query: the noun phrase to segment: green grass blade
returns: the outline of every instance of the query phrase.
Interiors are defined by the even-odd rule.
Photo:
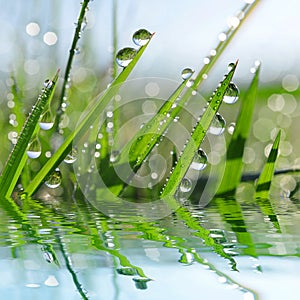
[[[174,92],[170,97],[162,106],[154,117],[145,124],[138,132],[136,136],[138,137],[133,144],[130,143],[126,144],[130,147],[129,156],[130,161],[133,165],[133,169],[137,170],[159,140],[164,132],[173,121],[174,119],[171,114],[167,116],[173,105],[182,92],[186,85],[187,79],[180,84],[180,85]]]
[[[15,130],[19,133],[20,133],[22,128],[22,124],[24,124],[25,120],[24,112],[23,109],[24,109],[22,101],[22,92],[18,87],[16,77],[12,74],[10,78],[12,80],[11,91],[11,92],[13,96],[13,100],[15,104],[13,108],[12,109],[12,113],[15,114],[16,118],[17,124],[15,127]]]
[[[128,157],[134,173],[141,167],[144,160],[149,154],[159,140],[166,129],[173,120],[171,115],[167,116],[172,106],[185,88],[187,80],[184,80],[176,90],[172,94],[169,98],[161,107],[155,116],[151,119],[141,128],[138,131],[132,139],[122,149],[118,157],[118,161],[111,166],[109,163],[109,157],[102,156],[102,152],[100,157],[102,157],[99,169],[109,170],[101,175],[107,186],[110,186],[110,190],[116,195],[120,194],[133,174],[129,176],[128,180],[125,182],[120,178],[126,178],[128,173],[127,168],[121,167],[128,162]],[[114,169],[118,169],[118,174],[117,176]],[[125,171],[125,174],[121,173]]]
[[[149,42],[138,50],[136,55],[130,63],[119,75],[111,84],[105,91],[102,96],[98,99],[97,103],[93,105],[89,111],[81,121],[73,132],[71,132],[64,142],[59,148],[47,162],[28,186],[25,191],[29,196],[32,195],[41,184],[48,174],[52,172],[60,163],[70,151],[72,146],[72,143],[75,137],[79,137],[86,132],[91,124],[99,117],[118,90],[122,84],[127,78],[132,71],[136,64],[139,60],[147,47]]]
[[[274,172],[276,159],[277,159],[280,140],[281,131],[279,131],[276,137],[272,147],[266,163],[257,181],[256,188],[256,195],[255,193],[256,198],[268,198],[269,192],[270,187]]]
[[[271,202],[269,198],[269,191],[272,179],[274,174],[275,164],[278,155],[278,151],[280,139],[281,131],[279,131],[273,144],[272,148],[262,172],[259,177],[256,186],[256,192],[255,194],[256,202],[260,209],[263,214],[269,218],[270,222],[272,222],[274,227],[278,230],[279,234],[281,232],[280,225],[278,219],[274,210],[273,209]]]
[[[175,195],[177,188],[181,182],[194,158],[195,154],[200,146],[214,117],[218,110],[222,102],[223,97],[230,83],[235,71],[237,63],[235,64],[215,92],[212,97],[208,106],[200,120],[197,124],[192,133],[191,138],[187,143],[181,156],[180,157],[176,166],[171,174],[169,179],[165,187],[162,192],[161,197],[168,195]]]
[[[188,89],[177,104],[177,106],[173,110],[169,110],[170,116],[167,118],[163,118],[164,114],[167,115],[167,107],[168,103],[165,103],[166,106],[159,111],[155,120],[151,120],[135,135],[139,138],[136,142],[130,141],[122,150],[119,156],[118,163],[115,163],[113,167],[109,165],[109,157],[102,161],[102,169],[110,168],[111,169],[102,176],[107,185],[113,184],[110,188],[115,195],[119,195],[126,184],[119,177],[126,178],[123,176],[116,176],[115,169],[118,169],[118,174],[122,173],[122,171],[127,172],[126,168],[122,168],[122,164],[127,163],[128,161],[128,157],[130,157],[130,161],[133,171],[137,171],[140,167],[143,161],[151,151],[156,143],[170,123],[178,114],[184,105],[192,95],[192,91],[197,89],[206,77],[208,73],[214,65],[237,31],[239,27],[229,28],[225,33],[227,38],[223,41],[220,41],[215,49],[216,53],[209,56],[209,63],[204,65],[202,69],[199,72],[194,81],[192,88]],[[244,16],[240,21],[240,25],[244,22],[246,18],[255,7],[256,3],[251,4],[246,4],[242,9]],[[161,119],[165,121],[160,129],[159,134],[157,134],[158,123],[158,119]],[[184,85],[182,84],[174,94],[176,94],[178,90],[183,89]],[[131,174],[126,182],[130,179]],[[177,100],[174,96],[173,100]],[[167,102],[171,102],[169,98]]]
[[[81,8],[76,25],[76,27],[72,42],[66,67],[64,75],[64,79],[61,92],[58,109],[57,108],[55,124],[56,131],[58,131],[59,124],[63,113],[62,108],[62,104],[63,104],[66,92],[66,88],[70,77],[70,73],[74,56],[76,51],[77,44],[81,34],[82,30],[83,23],[85,20],[85,15],[88,9],[88,5],[90,1],[91,0],[83,0]]]
[[[244,147],[249,135],[252,119],[255,103],[256,98],[256,94],[259,78],[259,66],[256,71],[252,81],[242,101],[241,107],[233,134],[227,150],[226,157],[226,165],[225,169],[219,189],[217,193],[219,195],[233,195],[237,187],[241,180],[243,164],[242,157],[243,159]]]
[[[53,96],[55,90],[58,77],[58,71],[52,81],[53,82],[49,81],[48,85],[43,89],[41,94],[39,95],[38,99],[26,121],[18,139],[18,140],[11,153],[2,172],[0,179],[0,195],[10,197],[25,164],[27,159],[26,150],[32,136],[35,130],[40,117],[46,105],[50,101]]]

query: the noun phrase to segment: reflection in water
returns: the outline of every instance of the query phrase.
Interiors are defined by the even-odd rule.
[[[202,209],[195,207],[180,208],[177,212],[163,219],[152,222],[134,222],[109,219],[80,199],[70,203],[65,202],[59,207],[42,206],[39,202],[29,199],[24,207],[25,216],[22,222],[12,211],[0,210],[1,221],[0,232],[1,253],[2,261],[0,290],[4,298],[18,299],[21,294],[23,299],[32,299],[42,294],[57,299],[183,299],[187,296],[191,299],[216,299],[222,295],[222,299],[256,299],[257,295],[262,295],[264,299],[280,299],[293,295],[292,291],[300,264],[299,260],[300,238],[295,226],[300,220],[300,214],[295,210],[286,212],[286,205],[276,205],[276,222],[266,216],[256,202],[241,204],[233,199],[220,199],[215,200],[209,207]],[[279,284],[283,279],[285,285]],[[19,289],[8,288],[19,286]]]

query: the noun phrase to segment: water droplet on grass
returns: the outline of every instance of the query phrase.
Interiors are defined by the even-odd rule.
[[[29,144],[26,152],[28,157],[32,159],[38,158],[41,154],[41,145],[39,139],[35,136]]]
[[[43,255],[45,259],[48,263],[52,263],[54,260],[52,253],[48,251],[44,251]]]
[[[74,54],[77,55],[81,53],[79,52],[81,52],[79,47],[76,47],[74,50]]]
[[[235,129],[235,125],[237,125],[233,122],[229,124],[227,129],[228,133],[232,135]]]
[[[51,174],[49,176],[45,182],[45,185],[50,188],[56,188],[60,186],[62,178],[62,175],[59,169],[60,168],[56,168],[54,172]]]
[[[53,83],[50,79],[46,79],[44,82],[44,87],[48,89],[52,87]]]
[[[134,43],[138,46],[142,46],[146,45],[149,41],[152,35],[150,32],[145,29],[140,29],[134,33],[132,38]]]
[[[192,183],[190,179],[185,177],[185,178],[182,179],[180,186],[180,191],[184,193],[186,193],[190,191],[192,187]]]
[[[228,71],[231,71],[232,69],[235,65],[234,63],[229,63],[228,66]]]
[[[191,164],[191,168],[195,170],[200,171],[204,169],[207,165],[207,156],[205,152],[200,148],[194,157],[194,159],[192,163]]]
[[[228,86],[228,87],[225,92],[225,94],[223,98],[223,101],[228,104],[232,104],[236,102],[238,100],[239,96],[239,91],[237,87],[234,83],[230,83]]]
[[[181,75],[181,76],[183,80],[189,79],[193,74],[194,72],[195,71],[189,68],[186,68],[182,70]]]
[[[224,118],[218,113],[214,116],[214,117],[209,128],[208,132],[214,135],[220,135],[224,132],[226,124],[226,122]]]
[[[136,49],[128,47],[126,48],[124,48],[119,51],[116,56],[116,61],[119,66],[123,67],[127,67],[129,64],[133,59],[136,55],[137,53]]]
[[[117,162],[118,161],[120,152],[117,150],[113,150],[110,155],[110,162],[113,163]]]
[[[40,120],[39,125],[42,130],[50,130],[52,128],[54,123],[54,119],[51,112],[50,108],[48,108],[41,116]]]
[[[74,163],[77,159],[77,156],[78,152],[76,148],[72,148],[72,149],[69,154],[65,157],[64,162],[70,164]]]

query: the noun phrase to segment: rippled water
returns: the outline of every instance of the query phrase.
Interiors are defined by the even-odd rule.
[[[151,222],[137,222],[114,220],[106,217],[83,200],[76,200],[51,207],[40,206],[40,202],[31,200],[22,208],[26,215],[22,220],[12,210],[2,207],[0,211],[1,224],[0,229],[0,253],[1,257],[0,284],[1,299],[133,299],[257,299],[298,299],[297,289],[300,279],[299,271],[300,265],[300,222],[299,203],[297,199],[282,198],[271,200],[278,219],[264,215],[257,204],[253,201],[243,202],[232,199],[215,199],[208,207],[201,209],[195,206],[182,208],[163,219]]]

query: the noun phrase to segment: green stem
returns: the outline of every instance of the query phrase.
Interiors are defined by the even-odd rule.
[[[75,53],[76,47],[82,31],[82,24],[85,18],[85,14],[88,8],[88,3],[89,5],[90,0],[83,0],[82,5],[78,19],[76,24],[77,24],[71,47],[69,53],[69,55],[65,71],[63,84],[59,102],[59,105],[57,109],[57,117],[55,123],[55,128],[58,133],[59,125],[62,116],[63,115],[62,106],[66,92],[66,87],[68,83],[69,78],[73,60]]]

